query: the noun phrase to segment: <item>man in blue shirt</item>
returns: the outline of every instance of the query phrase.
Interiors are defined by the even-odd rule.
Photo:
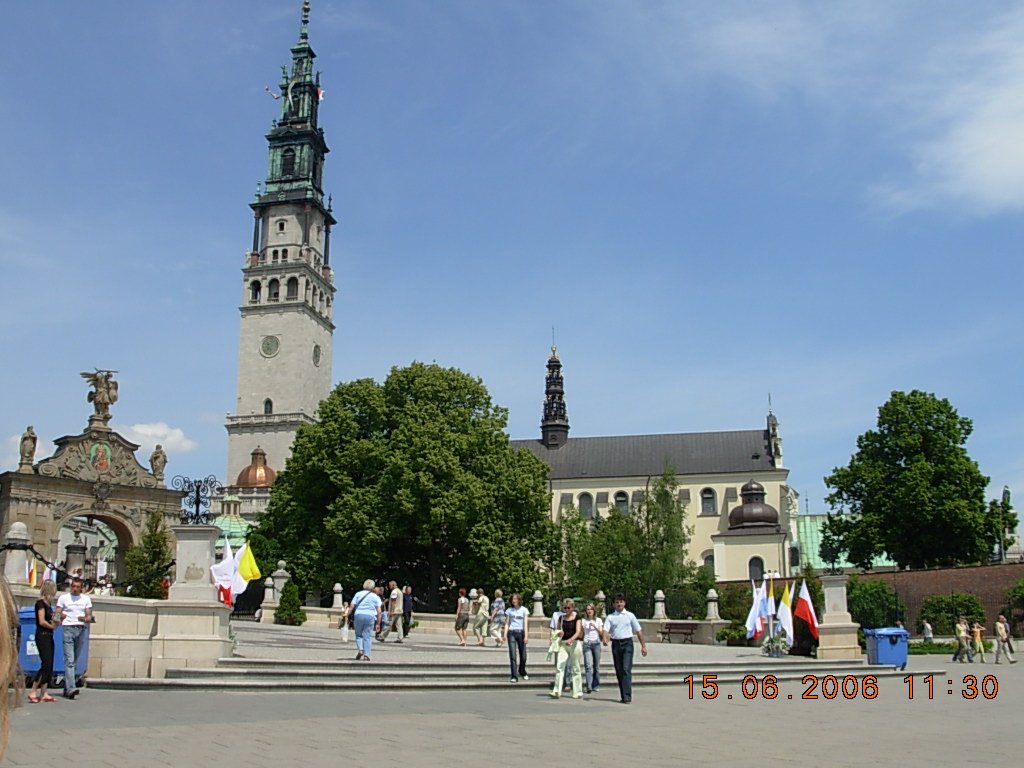
[[[612,646],[612,655],[620,692],[620,703],[631,704],[632,697],[631,680],[634,651],[634,633],[639,641],[642,656],[646,657],[647,649],[640,624],[632,612],[625,610],[625,596],[621,593],[615,595],[613,602],[614,610],[605,621],[605,627]]]

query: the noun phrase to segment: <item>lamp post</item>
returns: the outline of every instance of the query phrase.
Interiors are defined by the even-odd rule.
[[[770,638],[775,636],[775,627],[777,620],[777,604],[774,597],[774,580],[782,577],[778,570],[776,570],[768,573],[769,583],[769,593],[771,597],[771,603],[772,611],[769,616],[769,630],[768,634]]]
[[[182,492],[183,496],[182,500],[183,508],[178,515],[182,525],[210,525],[210,513],[209,509],[211,497],[224,494],[224,488],[214,475],[210,475],[205,478],[194,479],[179,475],[174,477],[172,481],[172,488]]]

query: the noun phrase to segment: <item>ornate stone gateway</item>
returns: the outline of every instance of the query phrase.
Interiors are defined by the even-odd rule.
[[[118,398],[118,386],[111,370],[81,374],[93,387],[87,398],[95,410],[82,434],[61,437],[56,440],[57,450],[52,456],[34,464],[36,437],[30,425],[21,440],[19,469],[0,474],[0,535],[5,535],[14,522],[23,522],[27,528],[31,544],[52,563],[61,563],[66,554],[57,551],[61,528],[73,517],[89,518],[105,523],[118,536],[117,572],[123,574],[123,557],[127,546],[140,543],[144,522],[150,511],[163,514],[168,525],[178,523],[182,493],[164,487],[163,471],[168,459],[159,445],[153,453],[150,472],[141,465],[134,454],[139,447],[109,428],[110,407]]]

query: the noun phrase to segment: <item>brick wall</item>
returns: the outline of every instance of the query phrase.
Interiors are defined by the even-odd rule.
[[[918,632],[918,617],[921,604],[926,597],[954,592],[973,594],[979,598],[984,606],[986,623],[990,631],[996,616],[1004,611],[1007,591],[1024,577],[1024,562],[992,565],[890,572],[877,572],[858,574],[858,578],[866,580],[882,580],[895,590],[907,609],[907,619],[904,623],[912,633]],[[1019,636],[1024,628],[1024,614],[1011,617],[1015,627],[1015,634]]]

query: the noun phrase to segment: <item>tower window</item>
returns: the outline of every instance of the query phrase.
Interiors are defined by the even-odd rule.
[[[581,517],[587,520],[591,520],[593,517],[593,497],[588,493],[581,493],[578,498],[578,503]]]
[[[250,303],[260,303],[261,299],[261,285],[259,281],[253,281],[250,285]]]
[[[266,263],[266,253],[262,251],[259,254],[258,261],[261,265]]]
[[[701,515],[717,515],[718,513],[714,489],[706,488],[701,491],[700,497],[701,499]]]
[[[268,302],[275,302],[279,301],[279,281],[275,279],[269,282],[268,287]]]
[[[748,563],[748,575],[751,580],[756,581],[763,579],[764,575],[764,562],[762,558],[755,556],[750,559]]]
[[[263,411],[264,415],[269,415],[273,414],[273,403],[271,399],[266,398],[263,404]]]
[[[286,298],[289,300],[296,300],[298,297],[298,280],[295,276],[288,279],[286,286]]]
[[[272,253],[272,263],[277,263],[279,259],[279,252],[276,248]]]
[[[288,249],[286,248],[282,250],[281,255],[281,259],[283,263],[288,261]]]
[[[318,302],[318,292],[316,287],[313,287],[311,297],[311,305],[315,308]]]
[[[623,491],[618,491],[614,497],[614,503],[619,512],[623,514],[628,514],[629,510],[629,498],[627,493]]]
[[[283,152],[282,159],[282,176],[290,176],[294,175],[295,169],[295,153],[294,149],[288,148]]]
[[[285,230],[285,221],[280,219],[277,223],[277,231],[282,234]]]

